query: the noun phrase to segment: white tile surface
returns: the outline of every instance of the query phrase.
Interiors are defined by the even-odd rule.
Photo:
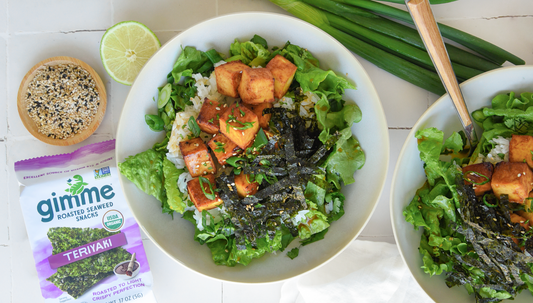
[[[457,20],[446,21],[448,25],[461,29],[490,42],[512,53],[525,60],[527,64],[533,64],[533,41],[530,29],[533,23],[533,16],[528,17],[506,18],[491,19]],[[528,10],[533,13],[533,8]]]
[[[0,199],[0,218],[0,248],[4,245],[7,246],[9,242],[9,212],[4,210],[7,210],[9,206],[10,201],[7,197],[8,193],[8,173],[7,158],[6,151],[7,153],[6,145],[6,141],[0,141],[0,193],[3,193],[4,198]]]
[[[197,23],[216,16],[216,0],[175,1],[169,0],[147,2],[143,0],[116,0],[112,2],[114,11],[113,22],[115,23],[128,20],[135,20],[147,25],[152,31],[171,30],[184,30]]]
[[[149,240],[143,240],[145,250],[150,262],[150,266],[154,279],[154,293],[158,303],[173,302],[179,301],[180,302],[221,302],[222,286],[222,282],[207,278],[186,268],[172,260],[166,255]]]
[[[218,10],[218,14],[222,15],[239,12],[252,11],[261,11],[277,13],[291,15],[276,5],[269,1],[255,0],[246,1],[236,0],[217,0]]]
[[[111,25],[112,19],[111,0],[73,1],[44,1],[18,0],[8,2],[9,8],[9,25],[10,33],[29,32],[64,32],[84,30],[91,30],[104,29]]]
[[[505,5],[501,5],[501,0],[484,0],[480,6],[480,1],[474,0],[461,0],[450,3],[438,5],[433,5],[432,9],[438,20],[438,21],[451,19],[455,19],[494,18],[503,18],[515,16],[527,16],[531,17],[531,13],[533,10],[533,1],[526,2],[519,0],[505,0]]]
[[[12,278],[8,275],[2,274],[0,277],[0,294],[2,294],[2,300],[5,300],[5,302],[10,302],[12,297]],[[11,251],[10,247],[6,245],[0,245],[0,257],[2,261],[3,259],[4,272],[11,272],[12,268]]]
[[[283,282],[276,283],[261,285],[250,285],[245,288],[240,284],[226,283],[223,286],[223,295],[222,302],[233,303],[247,303],[251,302],[258,303],[279,302],[280,298],[281,288]]]
[[[369,62],[356,55],[359,60],[369,75],[379,96],[384,109],[387,121],[389,127],[410,127],[417,121],[420,116],[428,107],[432,103],[439,97],[434,94],[421,89],[414,85],[383,70],[379,69]],[[364,102],[364,100],[360,101],[355,102]]]
[[[0,279],[0,302],[42,302],[38,281],[20,207],[18,202],[19,190],[13,169],[14,161],[31,157],[69,152],[83,145],[114,138],[122,108],[130,88],[116,82],[107,75],[101,64],[98,49],[103,32],[115,23],[126,20],[137,20],[149,26],[164,43],[180,32],[199,22],[216,16],[246,11],[262,11],[289,14],[268,0],[160,0],[148,2],[140,0],[105,0],[83,1],[49,0],[45,1],[17,0],[0,0],[0,193],[7,193],[7,199],[0,199],[0,257],[4,265]],[[16,96],[20,82],[27,71],[39,61],[57,55],[73,56],[86,62],[98,72],[105,84],[108,94],[108,107],[103,123],[94,135],[81,144],[68,147],[52,147],[33,139],[21,124],[16,107]],[[533,2],[529,0],[461,0],[433,7],[438,20],[483,38],[513,52],[533,65],[533,37],[530,32],[533,27]],[[410,128],[424,111],[439,97],[412,85],[360,59],[373,82],[380,97],[388,122],[391,147],[389,173],[381,197],[373,216],[359,238],[367,240],[394,242],[390,220],[390,184],[397,157]],[[206,278],[172,261],[143,234],[144,242],[154,277],[154,290],[159,302],[215,302],[226,303],[255,302],[279,302],[281,283],[262,285],[244,285],[221,282]]]
[[[3,139],[7,134],[7,106],[8,102],[3,102],[3,100],[7,100],[7,80],[6,82],[8,72],[7,69],[7,35],[4,37],[0,36],[0,103],[0,139]]]
[[[0,34],[4,34],[7,33],[8,15],[8,0],[0,0]]]

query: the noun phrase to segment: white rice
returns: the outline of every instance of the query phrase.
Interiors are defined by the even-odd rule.
[[[187,194],[188,194],[187,186],[187,182],[193,179],[189,172],[186,172],[179,175],[177,183],[178,188],[182,193]]]
[[[332,212],[334,207],[334,201],[332,201],[330,202],[325,204],[325,208],[326,214],[328,214]]]
[[[184,111],[176,113],[176,118],[173,124],[171,136],[168,143],[167,148],[169,151],[167,154],[167,158],[176,165],[179,170],[185,168],[185,163],[179,147],[179,143],[184,140],[187,140],[188,136],[192,134],[187,125],[188,121],[191,116],[197,118],[205,98],[216,101],[222,100],[222,95],[217,90],[215,73],[212,73],[209,78],[200,76],[202,74],[193,74],[192,77],[196,80],[197,96],[189,100],[194,104],[186,107]]]
[[[510,138],[504,138],[500,136],[492,139],[490,142],[496,144],[494,148],[486,155],[488,156],[479,155],[474,162],[475,163],[489,162],[493,164],[504,161],[509,161],[509,146]],[[505,155],[503,159],[499,156],[502,154]]]
[[[316,104],[320,99],[315,93],[310,92],[306,92],[304,100],[300,102],[300,104],[295,103],[293,99],[285,96],[278,101],[280,102],[275,103],[273,107],[280,108],[285,108],[289,110],[295,110],[298,105],[298,111],[300,116],[304,118],[313,118],[315,115],[314,110],[312,110]],[[306,126],[309,127],[311,123],[310,121],[306,121]]]
[[[220,208],[214,208],[206,211],[213,216],[215,225],[217,223],[223,219],[222,212]],[[196,227],[201,231],[203,231],[202,216],[202,212],[199,211],[193,206],[194,210],[195,214],[194,212],[193,218],[195,219],[196,223]],[[206,225],[210,225],[211,223],[211,216],[207,215],[206,218]]]
[[[301,210],[293,217],[291,219],[294,225],[296,226],[305,221],[307,221],[307,219],[305,215],[310,211],[308,210]]]

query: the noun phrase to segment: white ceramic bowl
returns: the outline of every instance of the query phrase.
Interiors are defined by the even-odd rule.
[[[131,88],[121,115],[117,133],[116,150],[117,160],[122,161],[127,157],[151,148],[153,144],[162,140],[164,134],[152,132],[144,122],[144,114],[156,112],[156,104],[152,100],[157,94],[157,88],[165,83],[168,74],[183,47],[190,45],[205,51],[214,48],[221,52],[228,52],[230,44],[237,38],[241,41],[249,40],[255,33],[266,39],[270,47],[283,46],[287,41],[309,49],[320,61],[323,68],[330,69],[348,77],[359,89],[346,91],[345,100],[355,101],[362,110],[363,119],[353,127],[353,132],[359,140],[367,158],[363,169],[355,174],[355,184],[345,187],[345,216],[333,223],[325,239],[301,249],[298,257],[292,260],[286,256],[286,252],[265,256],[245,267],[240,265],[230,268],[213,264],[210,249],[193,241],[194,226],[176,213],[173,220],[169,215],[161,213],[160,203],[142,192],[122,176],[120,180],[123,190],[134,215],[144,231],[160,249],[173,259],[198,273],[221,280],[246,283],[263,283],[279,281],[299,275],[320,266],[341,252],[360,233],[372,214],[379,199],[385,180],[389,159],[389,141],[386,121],[380,101],[374,87],[362,66],[346,48],[322,31],[298,19],[284,15],[267,13],[240,13],[211,19],[182,32],[167,43],[147,62]]]
[[[413,127],[400,153],[395,169],[391,187],[391,217],[395,238],[403,258],[415,279],[430,297],[437,302],[475,302],[474,297],[468,295],[464,287],[456,287],[449,289],[445,284],[443,275],[430,277],[421,270],[422,260],[418,250],[422,230],[415,230],[411,224],[405,221],[402,212],[415,195],[416,190],[422,186],[426,179],[423,167],[423,163],[420,159],[415,136],[416,131],[429,127],[435,127],[443,131],[445,139],[454,131],[461,131],[462,127],[455,108],[447,94],[434,103],[421,117]],[[513,66],[490,71],[469,80],[461,85],[464,97],[470,112],[485,106],[490,106],[492,98],[497,94],[512,91],[519,93],[533,91],[533,66]],[[528,291],[524,291],[515,302],[531,302],[532,298]],[[482,131],[477,128],[478,138]]]

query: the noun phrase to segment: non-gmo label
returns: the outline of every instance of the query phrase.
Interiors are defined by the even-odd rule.
[[[108,166],[97,169],[94,169],[94,175],[95,179],[100,179],[102,178],[111,176],[111,174],[109,166]]]
[[[122,214],[122,213],[117,210],[111,210],[107,212],[103,216],[102,220],[102,224],[105,229],[112,232],[120,230],[124,223],[124,218]]]

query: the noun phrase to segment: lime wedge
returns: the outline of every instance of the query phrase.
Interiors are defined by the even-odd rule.
[[[160,42],[154,33],[144,25],[135,21],[125,21],[114,25],[106,31],[101,40],[100,51],[101,58],[104,68],[111,77],[118,82],[127,85],[131,85],[143,66],[148,60],[161,46]]]

